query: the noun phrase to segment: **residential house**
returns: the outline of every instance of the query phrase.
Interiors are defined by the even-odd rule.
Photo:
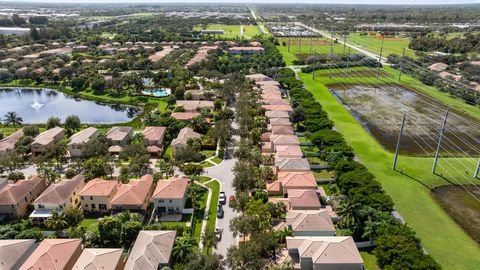
[[[108,132],[106,136],[108,141],[111,145],[117,145],[123,147],[127,146],[128,145],[133,134],[133,129],[132,127],[124,126],[115,126],[117,127],[112,127]]]
[[[169,116],[177,120],[184,121],[188,121],[193,119],[201,115],[197,112],[174,112]]]
[[[289,194],[289,190],[300,189],[305,190],[309,189],[316,190],[317,188],[317,184],[314,175],[310,170],[305,172],[280,172],[276,175],[278,179],[271,183],[267,183],[267,190],[270,195],[284,195]]]
[[[262,105],[262,109],[263,108],[268,111],[268,110],[273,111],[285,111],[289,113],[291,113],[293,111],[293,107],[292,109],[291,105]]]
[[[0,215],[4,215],[10,219],[16,219],[21,218],[25,216],[27,211],[27,206],[33,202],[47,187],[45,180],[39,176],[35,176],[27,180],[20,180],[14,183],[10,183],[0,189]]]
[[[21,129],[8,136],[0,141],[0,153],[4,152],[8,152],[14,149],[16,142],[24,135],[23,130],[24,129]]]
[[[328,209],[322,209],[320,210],[305,210],[299,211],[291,210],[287,212],[286,221],[288,228],[294,232],[294,236],[336,236],[336,230],[329,213]]]
[[[44,153],[51,148],[64,137],[64,129],[59,127],[55,127],[53,128],[43,132],[37,136],[31,144],[31,151],[33,155],[43,154]]]
[[[271,118],[269,119],[270,123],[270,126],[291,126],[292,124],[289,118]]]
[[[21,270],[60,269],[72,269],[72,268],[82,252],[81,239],[45,239],[40,244],[19,269]]]
[[[80,131],[74,134],[70,137],[70,141],[68,144],[68,150],[71,157],[82,157],[82,149],[84,145],[88,143],[93,139],[97,137],[99,133],[97,129],[93,127],[88,127],[88,128]]]
[[[172,140],[171,145],[173,156],[177,150],[181,148],[186,147],[189,139],[200,138],[202,137],[202,135],[198,133],[193,131],[194,130],[188,127],[184,127],[186,128],[181,129],[179,133],[176,138]]]
[[[252,75],[247,75],[245,76],[246,78],[251,80],[255,82],[267,81],[271,81],[273,80],[269,77],[263,74],[250,74]]]
[[[85,248],[76,262],[72,269],[73,270],[121,270],[123,265],[122,254],[124,249],[116,248]]]
[[[0,269],[5,270],[10,270],[19,269],[20,267],[33,252],[36,249],[35,240],[31,239],[10,239],[8,240],[0,240]]]
[[[295,135],[274,135],[273,133],[270,137],[270,142],[276,147],[280,145],[300,145],[300,142],[297,136]]]
[[[275,159],[287,159],[285,158],[292,159],[298,159],[303,157],[303,153],[299,145],[278,145],[276,146],[275,147]]]
[[[277,159],[275,160],[275,164],[277,172],[294,172],[301,171],[306,172],[310,171],[310,165],[306,159],[302,158],[291,159],[289,158],[286,158],[282,159]]]
[[[363,260],[351,236],[339,236],[335,237],[319,236],[296,236],[294,237],[286,237],[288,253],[295,265],[295,269],[307,270],[320,269],[330,269],[353,270],[363,270]]]
[[[168,47],[163,47],[163,50],[155,53],[155,54],[149,56],[148,58],[151,62],[156,63],[154,62],[158,62],[161,60],[167,55],[173,51],[174,49],[173,47],[167,46]]]
[[[119,184],[117,181],[109,180],[105,180],[97,178],[96,179],[90,180],[83,188],[80,192],[81,202],[83,210],[87,212],[106,212],[111,210],[112,206],[111,202],[118,189]]]
[[[269,118],[289,118],[289,116],[288,112],[284,111],[266,111],[265,114],[266,117]]]
[[[154,192],[153,191],[152,200],[154,204],[154,207],[158,215],[173,214],[180,214],[183,212],[187,198],[187,194],[189,179],[187,178],[180,178],[175,176],[170,178],[167,180],[162,180],[158,182]]]
[[[229,49],[229,52],[232,54],[238,55],[239,54],[247,54],[262,53],[265,51],[264,48],[260,47],[233,47]]]
[[[191,59],[189,61],[186,65],[188,67],[194,64],[202,61],[206,59],[209,51],[214,50],[218,48],[218,46],[204,46],[200,47],[195,56]]]
[[[439,72],[445,71],[448,67],[448,64],[442,63],[438,62],[440,63],[435,63],[429,66],[428,69],[432,71]]]
[[[300,189],[290,189],[288,195],[288,210],[318,210],[321,208],[321,204],[316,191],[317,190],[309,189],[304,190]]]
[[[137,211],[146,211],[147,207],[148,207],[153,190],[153,176],[148,174],[143,176],[138,180],[132,180],[127,184],[121,184],[118,186],[116,194],[113,197],[111,201],[112,209],[115,210],[123,210],[127,209]]]
[[[176,235],[176,231],[149,231],[142,230],[139,233],[132,249],[128,257],[124,270],[135,270],[139,269],[146,270],[154,270],[161,269],[169,265],[172,251]]]
[[[183,107],[186,112],[196,112],[202,109],[202,108],[213,109],[214,107],[214,103],[213,101],[201,100],[177,100],[176,102],[176,106],[179,107]]]
[[[271,129],[271,133],[274,135],[294,135],[295,133],[292,127],[293,126],[272,126]]]
[[[82,175],[77,175],[71,179],[63,180],[57,183],[53,183],[42,192],[32,203],[35,209],[29,217],[37,221],[43,221],[52,216],[52,211],[56,211],[61,214],[64,210],[64,209],[70,206],[77,208],[80,204],[80,198],[79,194],[85,184],[85,177]]]
[[[462,80],[462,76],[460,75],[453,74],[445,71],[439,73],[439,77],[443,78],[444,79],[448,79],[453,80],[457,82],[461,81]]]
[[[143,131],[144,138],[143,140],[144,144],[147,148],[148,152],[153,155],[157,155],[161,153],[163,149],[163,140],[165,135],[166,129],[165,127],[159,127],[153,126],[151,127],[146,127]]]

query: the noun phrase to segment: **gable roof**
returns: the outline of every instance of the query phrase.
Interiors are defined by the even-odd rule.
[[[148,126],[150,127],[145,127],[144,131],[143,129],[143,134],[145,138],[145,139],[150,140],[163,141],[163,139],[165,135],[166,127],[152,126]]]
[[[292,127],[290,126],[272,126],[271,129],[271,133],[275,135],[293,135],[295,134]]]
[[[70,137],[70,141],[69,145],[80,144],[84,144],[89,142],[96,133],[97,135],[98,130],[96,128],[92,127],[87,127],[89,128],[80,131],[74,134]]]
[[[112,127],[108,132],[106,136],[108,140],[122,140],[133,132],[133,128],[132,127],[124,126],[115,126],[117,127]]]
[[[17,269],[24,261],[25,257],[29,255],[35,248],[35,240],[31,239],[21,239],[15,240],[0,240],[0,269]]]
[[[273,80],[269,77],[263,74],[252,74],[250,75],[249,75],[244,76],[248,79],[252,80],[256,82],[265,81],[271,81]]]
[[[76,255],[77,251],[81,250],[81,239],[44,239],[31,255],[20,268],[22,270],[45,270],[43,269],[56,270],[65,269],[68,264],[71,260],[76,260],[75,256],[81,255],[80,254]]]
[[[165,180],[160,180],[157,184],[155,191],[153,193],[152,198],[157,198],[178,199],[184,197],[188,186],[189,178],[180,178],[175,176]]]
[[[289,118],[289,116],[288,112],[284,111],[266,111],[265,114],[266,117],[271,118]]]
[[[276,146],[275,147],[275,153],[277,158],[301,158],[303,157],[303,153],[299,145],[278,145]]]
[[[22,199],[26,197],[29,192],[30,192],[37,186],[42,182],[44,182],[44,179],[42,177],[37,175],[27,180],[20,180],[12,184],[8,184],[1,189],[0,190],[0,205],[9,205],[18,203]]]
[[[275,146],[280,145],[300,145],[300,143],[298,138],[296,135],[292,135],[276,134],[278,135],[273,134],[270,136],[270,140]]]
[[[326,264],[330,266],[333,264],[363,264],[363,260],[351,236],[320,237],[287,237],[286,240],[288,249],[297,249],[301,258],[311,258],[314,264]]]
[[[304,158],[297,158],[293,159],[289,158],[283,158],[281,159],[276,159],[275,162],[275,166],[280,170],[299,170],[301,171],[306,170],[310,170],[310,165],[306,159]]]
[[[301,211],[291,210],[287,212],[286,221],[289,226],[295,231],[308,232],[321,232],[325,231],[330,232],[334,232],[336,231],[330,216],[327,209],[320,210],[303,210]]]
[[[430,69],[430,70],[439,72],[444,71],[448,68],[448,65],[444,63],[438,62],[440,63],[435,63],[429,66],[428,69]]]
[[[199,116],[200,116],[200,113],[196,112],[175,112],[170,115],[170,116],[178,120],[190,120]]]
[[[281,182],[283,186],[288,188],[299,187],[317,187],[317,184],[314,176],[312,172],[308,171],[309,172],[278,172],[278,179],[277,181]]]
[[[320,200],[319,202],[318,196],[315,190],[310,189],[306,190],[296,189],[291,189],[288,194],[288,198],[289,204],[291,209],[295,210],[296,209],[308,208],[311,209],[315,208],[320,209],[321,205]]]
[[[262,105],[262,109],[263,108],[267,110],[276,111],[282,111],[291,112],[293,111],[293,107],[292,109],[291,105]]]
[[[97,179],[90,180],[83,188],[80,192],[81,197],[82,196],[109,196],[117,186],[119,184],[117,181],[109,180],[104,180],[99,178],[95,178]]]
[[[0,152],[8,151],[14,149],[15,143],[24,135],[23,130],[24,129],[21,129],[17,131],[8,136],[1,140],[0,141]]]
[[[188,127],[184,127],[186,128],[181,129],[176,138],[172,140],[171,144],[173,145],[180,144],[186,145],[188,141],[188,139],[193,138],[200,138],[202,135],[198,133],[193,131],[194,130]]]
[[[57,136],[64,131],[63,128],[59,127],[54,127],[54,128],[47,130],[41,133],[36,137],[32,143],[33,144],[37,144],[46,145],[53,141],[56,136]]]
[[[123,250],[114,248],[85,248],[72,269],[76,270],[112,270],[116,269],[121,259]]]
[[[144,203],[147,196],[153,184],[153,176],[148,174],[143,176],[138,180],[132,180],[127,184],[120,184],[116,193],[111,201],[112,205],[141,205]]]
[[[201,100],[177,100],[176,102],[176,106],[179,107],[179,106],[183,107],[186,111],[196,111],[197,108],[212,108],[214,107],[214,103],[213,101]]]
[[[77,175],[69,180],[64,180],[57,183],[52,184],[44,191],[40,195],[32,204],[63,204],[67,202],[74,191],[77,187],[84,184],[85,178],[83,175]]]
[[[292,124],[289,118],[270,118],[270,125],[273,126],[291,126]]]
[[[171,254],[175,239],[176,231],[147,231],[143,230],[139,232],[134,245],[128,257],[128,260],[125,266],[124,270],[134,270],[138,269],[147,270],[151,269],[156,270],[160,264],[164,265],[169,263]]]

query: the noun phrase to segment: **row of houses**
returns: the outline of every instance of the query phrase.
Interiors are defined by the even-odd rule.
[[[1,264],[0,269],[18,269],[22,270],[39,269],[63,269],[86,270],[98,269],[113,270],[137,270],[135,269],[156,270],[169,265],[171,255],[176,235],[176,231],[149,231],[144,230],[140,231],[130,252],[126,258],[123,253],[123,249],[117,248],[82,248],[82,239],[46,239],[39,243],[35,243],[34,239],[14,240],[0,240],[0,260]]]
[[[444,63],[439,62],[433,64],[428,67],[429,70],[437,73],[440,78],[452,80],[456,82],[460,82],[464,81],[464,77],[462,75],[454,74],[450,72],[447,71],[449,65]],[[470,88],[478,92],[480,92],[480,84],[476,82],[470,81],[466,82]],[[471,61],[467,63],[471,64],[469,65],[480,65],[480,61]]]
[[[234,46],[229,48],[228,51],[231,54],[236,55],[247,54],[264,53],[265,49],[258,44],[253,44],[252,46]],[[195,56],[189,60],[189,61],[186,65],[186,67],[192,66],[193,64],[198,63],[206,59],[210,51],[215,50],[219,48],[220,43],[214,45],[204,46],[200,47]]]
[[[189,179],[184,177],[174,177],[158,182],[155,186],[152,175],[146,174],[139,179],[131,180],[127,183],[121,183],[115,180],[94,179],[86,182],[84,175],[78,175],[70,179],[65,179],[49,185],[42,176],[34,176],[29,179],[21,180],[14,183],[9,183],[0,189],[0,215],[5,219],[17,219],[25,217],[28,213],[28,206],[32,205],[35,210],[28,216],[35,222],[40,223],[51,217],[53,211],[61,213],[68,207],[81,208],[84,212],[93,213],[100,213],[119,212],[126,209],[137,212],[145,212],[152,202],[158,215],[182,214],[185,207]]]
[[[284,94],[281,90],[279,83],[262,74],[254,74],[246,77],[253,80],[261,93],[261,100],[262,106],[266,111],[265,115],[268,120],[268,131],[262,135],[262,155],[272,155],[274,160],[273,171],[276,176],[273,180],[266,183],[267,194],[276,196],[268,199],[273,202],[281,202],[287,205],[287,216],[285,221],[275,226],[274,230],[282,230],[287,228],[293,231],[293,237],[286,237],[287,247],[283,251],[278,262],[293,261],[295,269],[309,270],[314,269],[363,269],[363,260],[351,236],[336,236],[336,231],[333,223],[337,218],[331,207],[322,205],[319,198],[326,195],[322,188],[317,186],[316,180],[310,168],[309,162],[305,159],[300,146],[300,142],[293,129],[290,119],[293,110],[289,102],[283,99]]]

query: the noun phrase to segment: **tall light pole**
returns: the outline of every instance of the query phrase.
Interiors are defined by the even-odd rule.
[[[448,108],[445,114],[445,115],[441,131],[440,132],[437,148],[432,169],[432,173],[435,174],[436,174],[436,169],[441,149],[441,146],[443,139],[446,127],[448,116],[450,108]]]

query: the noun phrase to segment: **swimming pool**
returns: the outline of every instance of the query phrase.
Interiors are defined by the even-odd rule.
[[[171,89],[167,88],[162,88],[158,89],[146,90],[142,91],[143,94],[152,96],[157,97],[166,97],[170,95],[171,93]]]

